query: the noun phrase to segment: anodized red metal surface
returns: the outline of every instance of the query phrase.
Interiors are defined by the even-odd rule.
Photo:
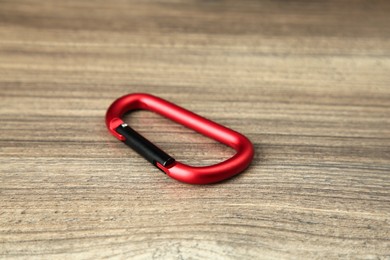
[[[254,156],[254,149],[252,143],[243,135],[233,130],[223,126],[167,101],[158,97],[149,94],[141,93],[136,93],[123,96],[115,101],[108,109],[106,115],[106,124],[110,132],[118,139],[124,141],[124,137],[115,131],[117,127],[124,123],[121,118],[127,112],[140,109],[152,111],[198,132],[217,141],[225,144],[236,150],[236,154],[232,157],[220,163],[208,166],[196,167],[187,165],[176,161],[169,166],[165,167],[158,163],[155,165],[169,176],[182,182],[194,184],[207,184],[221,181],[231,177],[241,172],[248,167]]]

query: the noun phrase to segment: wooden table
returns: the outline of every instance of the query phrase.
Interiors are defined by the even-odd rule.
[[[48,259],[100,258],[179,259],[295,259],[333,258],[390,259],[390,1],[105,1],[1,0],[0,8],[0,257]],[[183,184],[169,178],[107,132],[104,122],[105,111],[112,101],[122,95],[133,92],[152,93],[243,133],[253,141],[256,153],[253,163],[243,174],[219,184],[200,186]],[[234,154],[229,148],[150,112],[135,112],[125,120],[180,161],[194,165],[207,165],[224,160]]]

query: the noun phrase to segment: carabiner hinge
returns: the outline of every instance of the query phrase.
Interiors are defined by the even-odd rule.
[[[114,130],[125,138],[124,143],[133,149],[150,162],[154,165],[159,168],[157,164],[158,163],[163,166],[167,167],[176,161],[170,156],[137,132],[129,126],[127,124],[123,123]]]

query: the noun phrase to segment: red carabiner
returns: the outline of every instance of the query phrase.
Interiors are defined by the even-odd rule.
[[[253,158],[254,152],[252,143],[243,135],[216,123],[160,98],[149,94],[138,93],[126,95],[116,100],[108,109],[106,115],[106,124],[109,130],[114,136],[128,145],[153,164],[163,171],[169,176],[179,181],[194,184],[206,184],[218,182],[227,179],[239,173],[248,167]],[[195,167],[178,162],[123,122],[121,118],[127,112],[140,109],[149,110],[159,114],[215,140],[225,144],[236,150],[236,154],[232,157],[220,163],[211,166]]]

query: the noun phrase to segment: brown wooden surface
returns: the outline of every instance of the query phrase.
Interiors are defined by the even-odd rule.
[[[36,1],[0,0],[0,257],[68,258],[215,259],[345,258],[390,259],[390,1],[75,1]],[[247,135],[255,145],[256,155],[251,167],[240,176],[216,185],[195,186],[179,183],[167,177],[108,133],[104,124],[105,110],[115,98],[130,92],[148,92],[162,97]],[[136,112],[126,119],[129,123],[179,160],[194,165],[206,165],[220,161],[233,155],[228,148],[149,112]]]

